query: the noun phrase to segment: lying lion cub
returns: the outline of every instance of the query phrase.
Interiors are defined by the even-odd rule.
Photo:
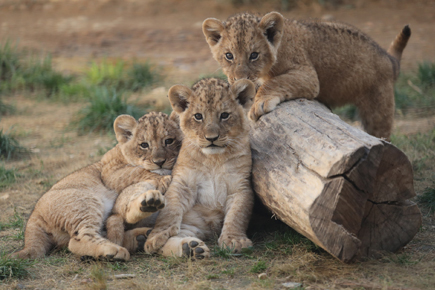
[[[101,161],[81,169],[69,175],[61,180],[39,199],[27,223],[25,234],[25,244],[24,249],[11,255],[20,258],[32,258],[43,257],[53,247],[68,246],[71,252],[83,256],[100,257],[119,260],[129,260],[129,254],[127,249],[109,241],[100,234],[104,221],[111,211],[118,194],[123,190],[128,190],[124,194],[131,197],[127,202],[130,207],[131,213],[119,213],[128,221],[130,216],[143,217],[150,215],[149,211],[160,209],[165,202],[161,192],[155,189],[164,189],[167,185],[169,178],[149,171],[159,169],[171,169],[177,156],[181,142],[182,135],[177,124],[162,113],[151,113],[144,116],[137,121],[133,117],[126,115],[121,115],[114,121],[114,127],[118,144],[104,155]]]
[[[242,248],[249,247],[253,243],[245,236],[253,204],[253,194],[250,183],[251,162],[251,154],[249,142],[249,127],[244,108],[250,108],[255,92],[255,85],[248,80],[242,80],[234,83],[231,87],[227,82],[213,78],[199,81],[190,89],[181,85],[171,87],[168,94],[173,110],[179,114],[180,124],[184,137],[180,153],[173,171],[173,179],[166,193],[166,206],[158,216],[156,224],[145,245],[145,250],[149,253],[158,252],[166,256],[191,256],[198,259],[209,257],[209,250],[202,240],[219,235],[219,246],[232,248],[234,252],[240,252]]]
[[[243,78],[251,79],[259,87],[252,107],[249,113],[249,118],[255,121],[261,116],[275,109],[278,104],[286,100],[298,98],[316,99],[332,107],[353,104],[357,106],[366,131],[377,137],[389,138],[393,125],[394,111],[394,83],[399,73],[401,55],[411,34],[410,28],[406,25],[390,47],[388,53],[369,37],[360,31],[349,25],[334,22],[300,21],[286,19],[278,12],[272,12],[260,17],[247,13],[238,14],[229,18],[225,22],[212,18],[206,19],[203,24],[203,32],[210,47],[214,58],[219,62],[230,83]]]

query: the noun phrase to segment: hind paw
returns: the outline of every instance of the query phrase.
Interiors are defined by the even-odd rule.
[[[193,259],[200,259],[209,258],[210,256],[210,251],[208,247],[206,246],[204,242],[199,239],[195,238],[186,238],[184,239],[183,239],[181,247],[182,247],[182,255],[186,257],[189,257]]]

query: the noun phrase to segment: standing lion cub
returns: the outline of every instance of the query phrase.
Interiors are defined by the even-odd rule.
[[[272,12],[260,17],[247,13],[237,14],[224,22],[213,18],[206,19],[203,23],[203,32],[210,47],[214,58],[219,62],[230,83],[243,78],[250,79],[259,87],[252,107],[249,113],[249,118],[255,121],[262,115],[271,111],[282,101],[298,98],[316,99],[332,107],[353,104],[357,106],[365,129],[368,133],[378,137],[389,138],[392,130],[394,113],[394,83],[399,73],[400,59],[411,33],[410,28],[406,25],[388,49],[388,53],[369,37],[353,27],[345,24],[330,22],[306,21],[298,21],[286,19],[278,12]]]
[[[250,182],[251,162],[251,152],[249,142],[249,125],[243,108],[249,108],[255,93],[255,85],[248,80],[237,81],[231,87],[227,82],[216,79],[204,79],[193,85],[192,89],[179,85],[171,87],[168,94],[173,110],[179,114],[180,124],[184,137],[180,153],[173,171],[173,179],[165,195],[166,205],[158,217],[156,224],[145,245],[145,249],[148,253],[159,252],[166,256],[189,256],[199,259],[209,257],[210,253],[203,240],[219,235],[219,246],[228,247],[237,252],[252,245],[246,234],[254,198]]]
[[[121,226],[124,219],[128,222],[133,223],[150,215],[152,211],[156,211],[164,206],[165,201],[161,191],[167,186],[171,176],[162,176],[150,171],[162,169],[172,169],[181,144],[182,134],[177,123],[169,119],[167,115],[162,113],[149,113],[136,121],[133,117],[126,115],[119,116],[114,123],[114,127],[118,144],[104,155],[101,161],[81,169],[65,177],[57,183],[39,199],[27,223],[25,231],[25,244],[24,249],[11,255],[20,258],[33,258],[42,257],[54,247],[68,246],[71,252],[78,255],[119,260],[129,260],[129,250],[119,245],[125,242],[122,238],[114,243],[105,238],[101,234],[103,223],[111,212],[114,203],[120,192],[127,199],[121,199],[118,203],[124,203],[129,209],[125,211],[115,212],[115,219],[121,214]],[[112,229],[108,227],[108,235],[115,236],[120,227]],[[136,235],[146,235],[147,227],[142,234],[139,230],[134,231]],[[117,234],[123,237],[123,233]]]

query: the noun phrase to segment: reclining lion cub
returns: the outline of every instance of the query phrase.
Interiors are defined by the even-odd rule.
[[[173,110],[179,114],[180,124],[184,137],[180,153],[173,171],[173,179],[166,193],[166,206],[160,213],[154,228],[145,244],[145,250],[149,253],[158,252],[166,256],[191,256],[198,259],[209,257],[210,253],[203,240],[219,236],[219,246],[228,247],[237,253],[243,248],[251,246],[252,242],[245,236],[253,204],[253,194],[250,182],[251,162],[251,152],[249,142],[249,127],[244,108],[250,108],[255,92],[255,85],[248,80],[242,80],[234,83],[231,87],[227,82],[216,79],[204,79],[193,85],[192,89],[179,85],[171,87],[168,94]]]
[[[335,22],[298,21],[286,19],[278,12],[272,12],[260,17],[247,13],[238,14],[229,18],[225,22],[212,18],[206,19],[203,23],[203,32],[210,47],[214,58],[219,62],[230,83],[243,78],[251,79],[259,88],[248,117],[255,121],[261,116],[275,109],[278,104],[286,100],[298,98],[316,99],[332,107],[353,104],[357,106],[366,131],[377,137],[389,138],[392,129],[394,113],[394,83],[399,73],[401,55],[411,34],[409,27],[405,26],[386,52],[368,36],[351,26]]]
[[[150,215],[149,211],[154,211],[163,207],[165,201],[160,190],[164,190],[171,178],[149,171],[157,169],[172,169],[180,147],[182,135],[177,124],[162,113],[151,113],[144,116],[137,121],[133,117],[126,115],[121,115],[114,121],[114,127],[118,144],[104,155],[101,161],[81,169],[69,175],[61,180],[39,199],[27,223],[25,231],[25,244],[24,249],[11,255],[20,258],[32,258],[43,257],[51,248],[56,247],[68,246],[71,252],[83,256],[121,260],[129,260],[129,253],[127,249],[104,238],[101,233],[104,221],[110,213],[118,194],[126,188],[125,196],[130,197],[125,201],[130,208],[127,212],[119,212],[123,218],[131,222]],[[136,232],[137,235],[146,234],[147,228],[144,233]]]

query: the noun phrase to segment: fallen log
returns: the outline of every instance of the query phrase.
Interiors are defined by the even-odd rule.
[[[253,160],[253,169],[252,174],[253,188],[265,206],[277,217],[343,262],[350,262],[359,257],[371,256],[383,251],[395,251],[406,245],[416,234],[421,224],[421,214],[416,204],[408,200],[415,196],[413,185],[413,173],[411,164],[404,153],[388,142],[381,140],[347,124],[319,102],[302,99],[281,103],[274,111],[263,116],[251,127],[251,144]]]

